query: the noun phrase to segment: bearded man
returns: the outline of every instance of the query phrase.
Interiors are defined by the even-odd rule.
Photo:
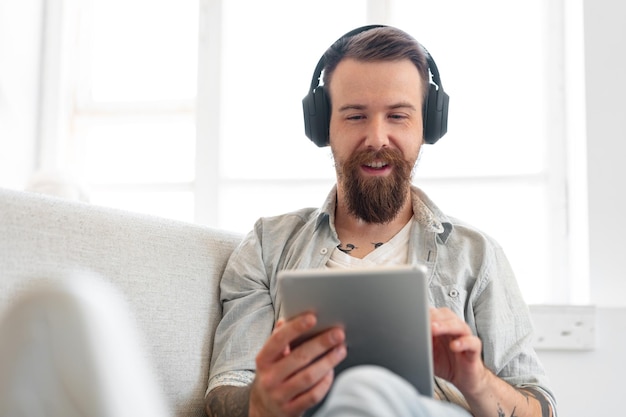
[[[532,347],[532,328],[526,307],[506,257],[493,239],[461,221],[447,217],[413,182],[412,173],[424,142],[433,143],[446,132],[447,96],[429,78],[439,73],[424,48],[406,33],[391,27],[366,27],[343,36],[324,54],[316,71],[323,69],[323,85],[314,84],[303,102],[308,136],[319,146],[330,145],[335,163],[337,182],[320,209],[308,208],[258,221],[229,260],[221,284],[223,316],[216,332],[207,397],[208,416],[298,416],[313,412],[318,416],[422,416],[477,417],[496,416],[547,417],[555,415],[555,404],[543,370]],[[436,384],[436,398],[423,396],[401,378],[387,370],[367,367],[345,371],[336,380],[332,369],[348,354],[343,329],[331,328],[295,347],[290,344],[315,324],[315,316],[309,313],[290,320],[281,319],[281,298],[277,291],[276,273],[284,269],[365,267],[396,264],[424,264],[428,269],[431,306],[430,314]]]

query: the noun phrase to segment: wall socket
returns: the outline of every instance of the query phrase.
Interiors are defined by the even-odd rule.
[[[582,306],[570,305],[529,305],[535,328],[534,348],[538,350],[590,351],[595,349],[595,306],[586,305]]]

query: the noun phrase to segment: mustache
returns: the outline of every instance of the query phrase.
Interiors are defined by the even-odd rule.
[[[399,150],[390,148],[382,148],[377,150],[369,149],[365,149],[355,152],[350,159],[350,165],[354,167],[367,164],[375,160],[379,160],[391,165],[398,166],[406,163],[401,152]]]

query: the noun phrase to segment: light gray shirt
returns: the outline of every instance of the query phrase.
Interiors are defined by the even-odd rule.
[[[473,332],[483,342],[483,359],[486,366],[499,377],[515,386],[532,386],[543,391],[554,405],[554,398],[548,387],[547,377],[532,346],[533,329],[529,313],[509,263],[500,245],[489,236],[467,224],[444,215],[430,199],[417,187],[412,187],[413,218],[409,241],[409,263],[426,265],[429,276],[430,303],[435,307],[448,307],[467,322]],[[246,385],[254,378],[255,357],[272,331],[274,324],[280,316],[281,300],[277,293],[277,272],[284,269],[320,268],[327,264],[332,252],[340,243],[334,225],[336,190],[335,186],[320,209],[309,208],[278,216],[259,219],[252,230],[233,253],[225,269],[221,283],[222,319],[216,331],[211,362],[208,391],[220,385]]]

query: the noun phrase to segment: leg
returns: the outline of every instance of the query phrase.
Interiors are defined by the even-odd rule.
[[[146,357],[142,352],[139,339],[128,307],[117,292],[110,286],[92,276],[77,276],[69,280],[57,280],[36,286],[21,295],[4,314],[0,323],[0,416],[60,417],[89,416],[106,417],[126,417],[141,415],[164,417],[168,415],[164,401]]]
[[[317,417],[385,417],[389,416],[424,417],[471,417],[466,411],[455,405],[439,401],[420,395],[411,384],[384,368],[373,366],[360,366],[345,371],[339,375],[328,397],[323,405],[315,415]]]

